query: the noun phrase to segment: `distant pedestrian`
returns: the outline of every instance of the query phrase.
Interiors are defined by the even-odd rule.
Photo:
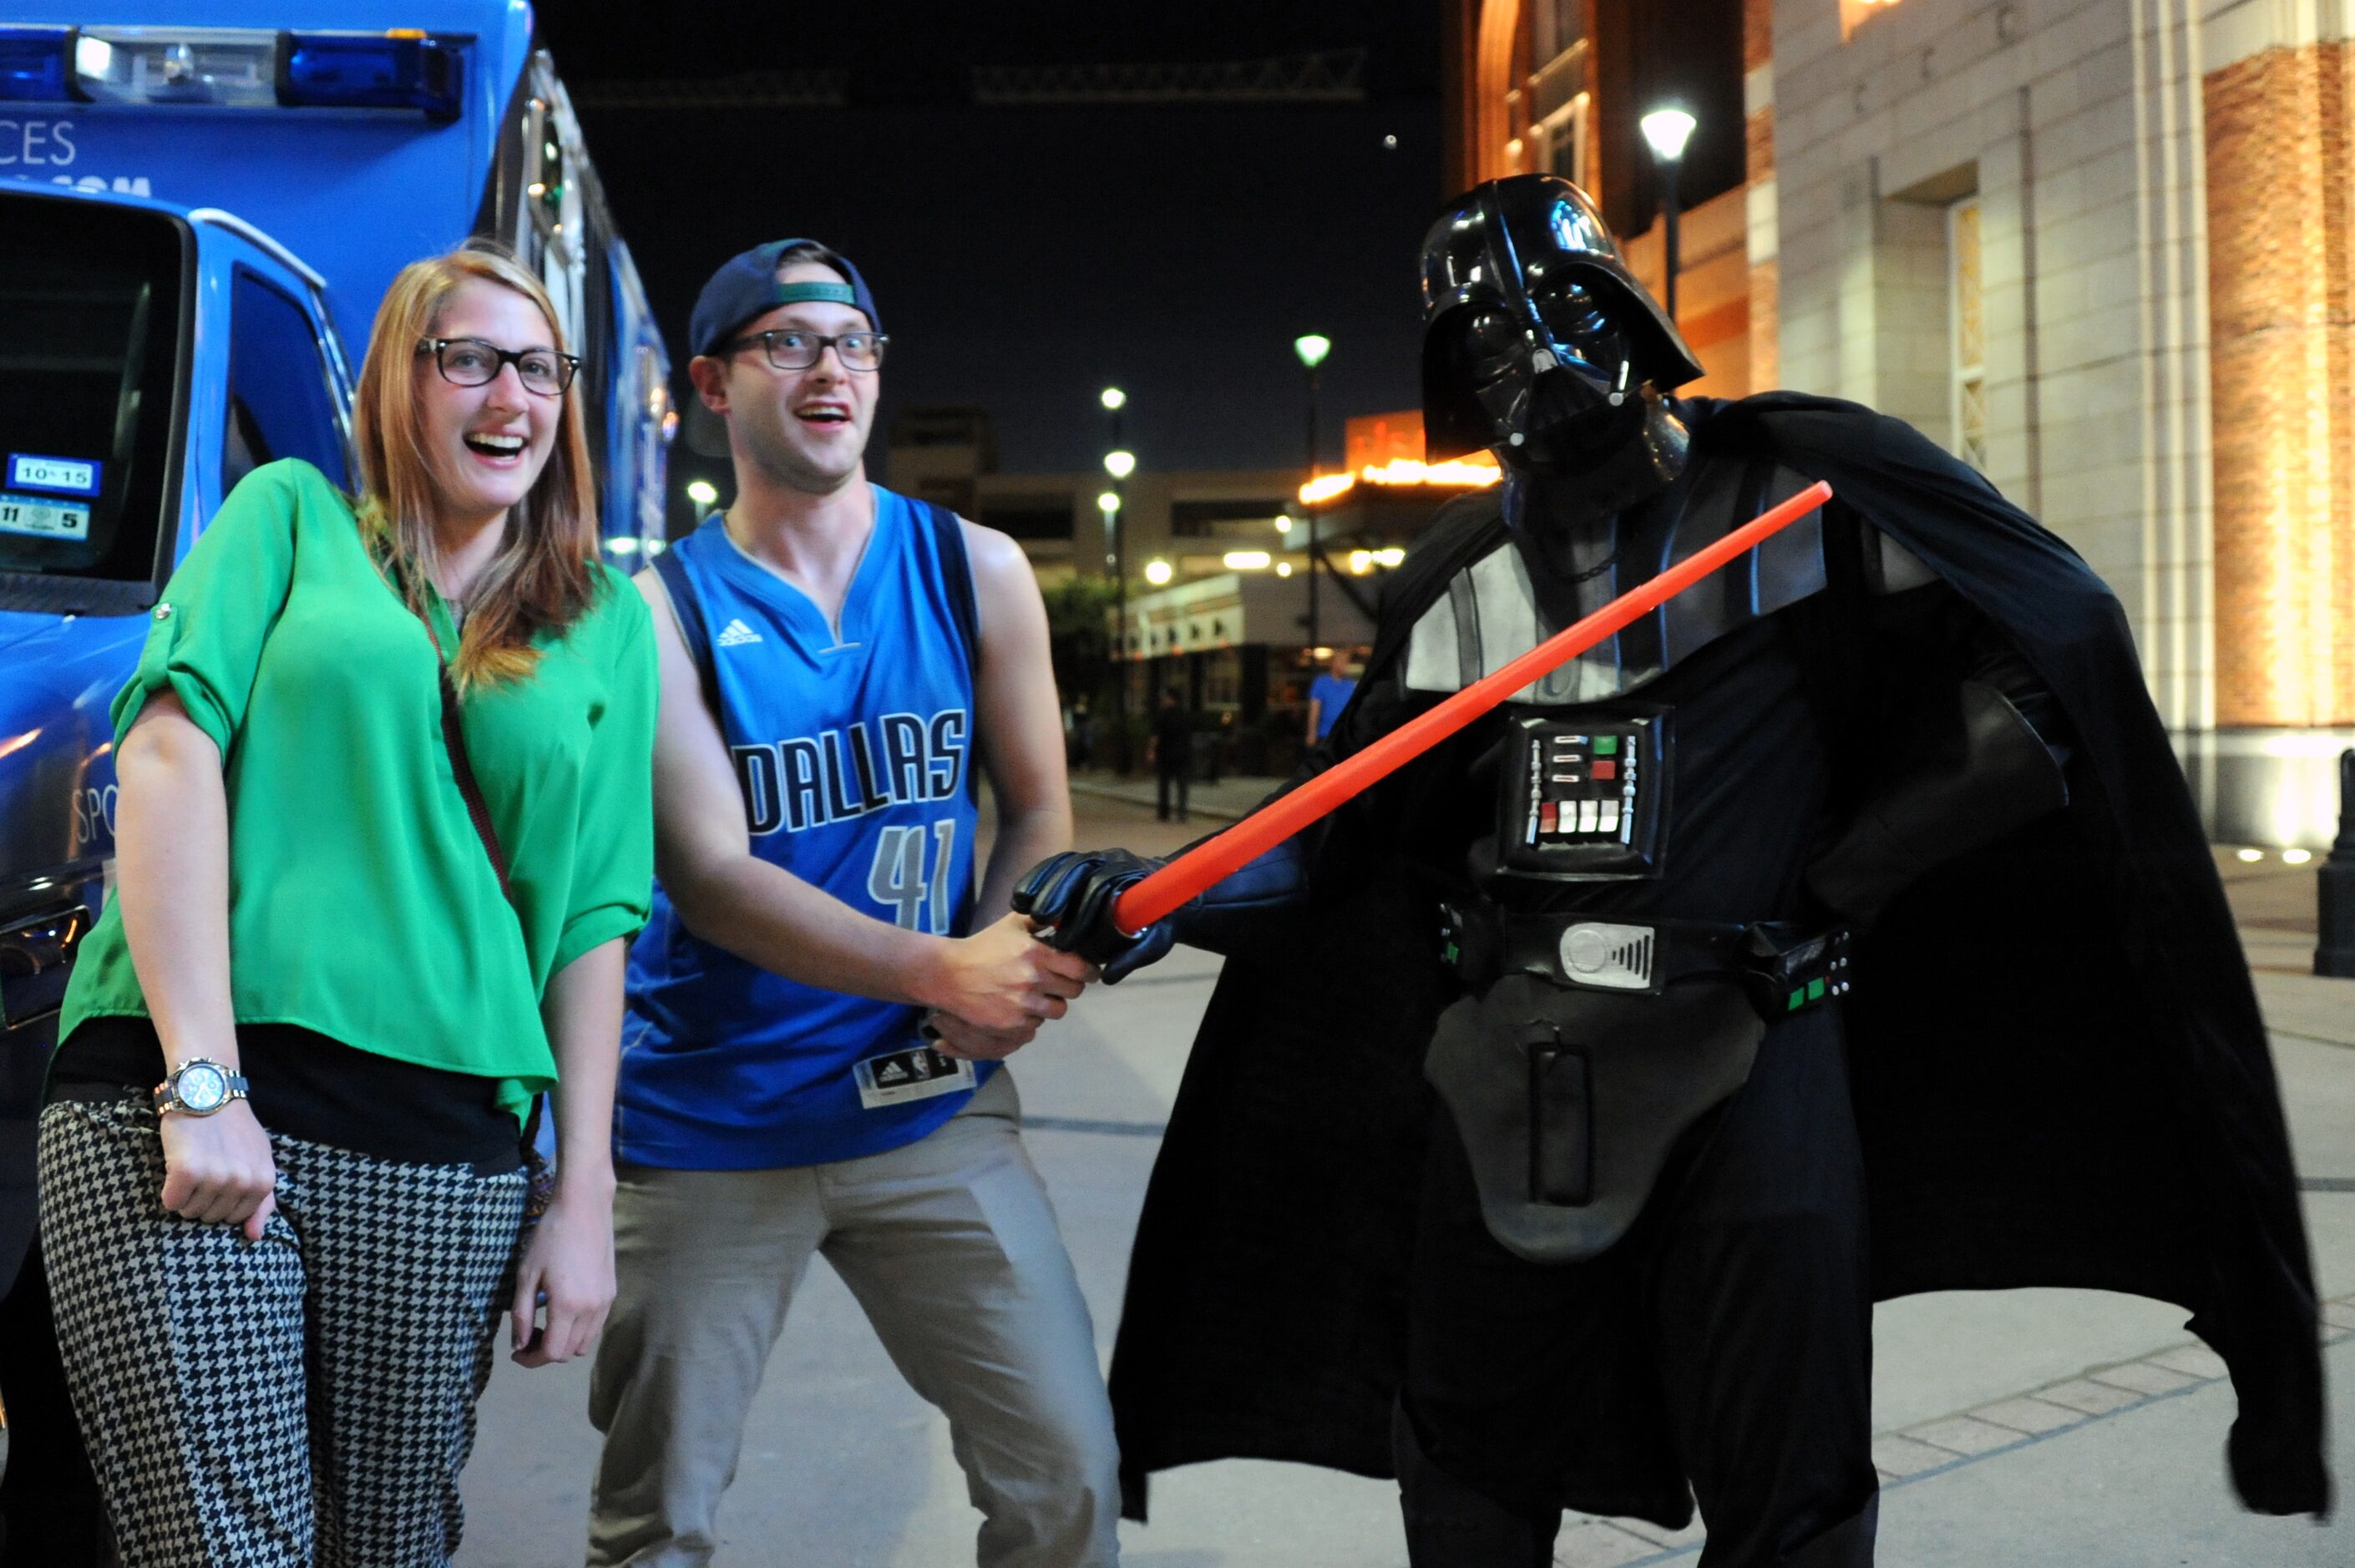
[[[1164,691],[1147,744],[1147,761],[1156,767],[1157,778],[1156,798],[1157,818],[1162,821],[1172,821],[1172,791],[1175,795],[1175,821],[1184,822],[1188,819],[1188,794],[1191,769],[1193,733],[1192,715],[1185,706],[1177,687]]]
[[[139,669],[113,702],[121,793],[118,885],[73,967],[39,1134],[43,1243],[69,1382],[126,1568],[442,1568],[460,1546],[459,1481],[504,1310],[524,1366],[564,1361],[588,1348],[613,1296],[610,1129],[626,942],[646,917],[655,856],[647,795],[656,705],[655,649],[645,604],[597,557],[597,512],[582,410],[554,308],[538,278],[503,255],[469,249],[410,265],[394,280],[377,315],[353,412],[357,494],[295,459],[260,466],[234,487],[155,606]],[[528,1183],[520,1139],[526,1108],[552,1087],[561,1180],[517,1260]]]
[[[632,960],[615,1141],[619,1294],[590,1386],[590,1417],[606,1439],[594,1482],[588,1562],[671,1568],[708,1563],[761,1373],[814,1254],[833,1265],[914,1390],[943,1412],[981,1522],[976,1556],[985,1568],[1108,1568],[1116,1561],[1117,1451],[1092,1325],[1044,1188],[1019,1139],[1019,1097],[1000,1063],[1079,993],[1090,966],[1045,946],[1008,907],[1015,871],[1071,842],[1071,820],[1045,609],[1025,556],[1008,536],[868,482],[864,464],[886,344],[871,294],[848,260],[800,239],[748,250],[713,274],[691,316],[696,391],[728,427],[738,497],[639,578],[655,612],[663,696],[654,771],[659,893]],[[986,870],[975,885],[978,777],[987,775],[999,824]],[[794,1554],[773,1541],[749,1549],[764,1563]]]
[[[1091,763],[1095,723],[1087,696],[1083,694],[1074,699],[1070,711],[1069,746],[1071,765],[1074,769],[1087,767]]]
[[[1305,740],[1312,746],[1324,741],[1354,694],[1357,683],[1349,674],[1349,656],[1346,650],[1334,652],[1327,672],[1317,676],[1309,688]]]

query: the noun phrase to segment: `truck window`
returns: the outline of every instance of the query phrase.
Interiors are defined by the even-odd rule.
[[[157,535],[169,497],[175,397],[180,376],[186,230],[168,215],[29,195],[0,194],[0,605],[107,609],[121,591],[81,600],[61,582],[44,588],[28,577],[151,584],[157,569]]]
[[[282,458],[298,458],[312,463],[338,486],[347,486],[345,437],[313,320],[293,298],[240,267],[232,291],[230,368],[222,469],[224,494],[254,468]]]

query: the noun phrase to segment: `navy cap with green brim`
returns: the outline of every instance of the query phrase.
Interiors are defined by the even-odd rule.
[[[777,280],[779,259],[794,247],[820,244],[803,238],[767,243],[735,256],[715,271],[699,294],[690,320],[690,349],[696,355],[715,355],[748,323],[781,305],[811,301],[848,304],[863,313],[876,332],[883,330],[872,296],[860,272],[847,260],[837,255],[826,265],[838,267],[847,277],[847,283],[811,280],[781,284]]]

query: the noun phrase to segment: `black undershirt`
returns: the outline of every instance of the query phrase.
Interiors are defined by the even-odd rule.
[[[497,1103],[502,1080],[421,1066],[352,1047],[310,1030],[282,1024],[240,1024],[236,1028],[240,1066],[257,1119],[270,1131],[402,1164],[470,1164],[477,1175],[504,1174],[522,1166],[518,1125],[514,1114]],[[48,1099],[114,1098],[127,1089],[144,1098],[165,1075],[164,1048],[150,1019],[111,1016],[87,1019],[55,1051]]]

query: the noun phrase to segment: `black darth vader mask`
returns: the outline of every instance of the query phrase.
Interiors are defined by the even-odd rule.
[[[1427,455],[1436,461],[1490,447],[1514,465],[1576,471],[1600,469],[1641,438],[1658,395],[1701,375],[1701,368],[1668,318],[1635,279],[1590,199],[1570,181],[1532,174],[1486,183],[1455,202],[1426,236],[1423,258],[1425,323],[1423,372]]]

